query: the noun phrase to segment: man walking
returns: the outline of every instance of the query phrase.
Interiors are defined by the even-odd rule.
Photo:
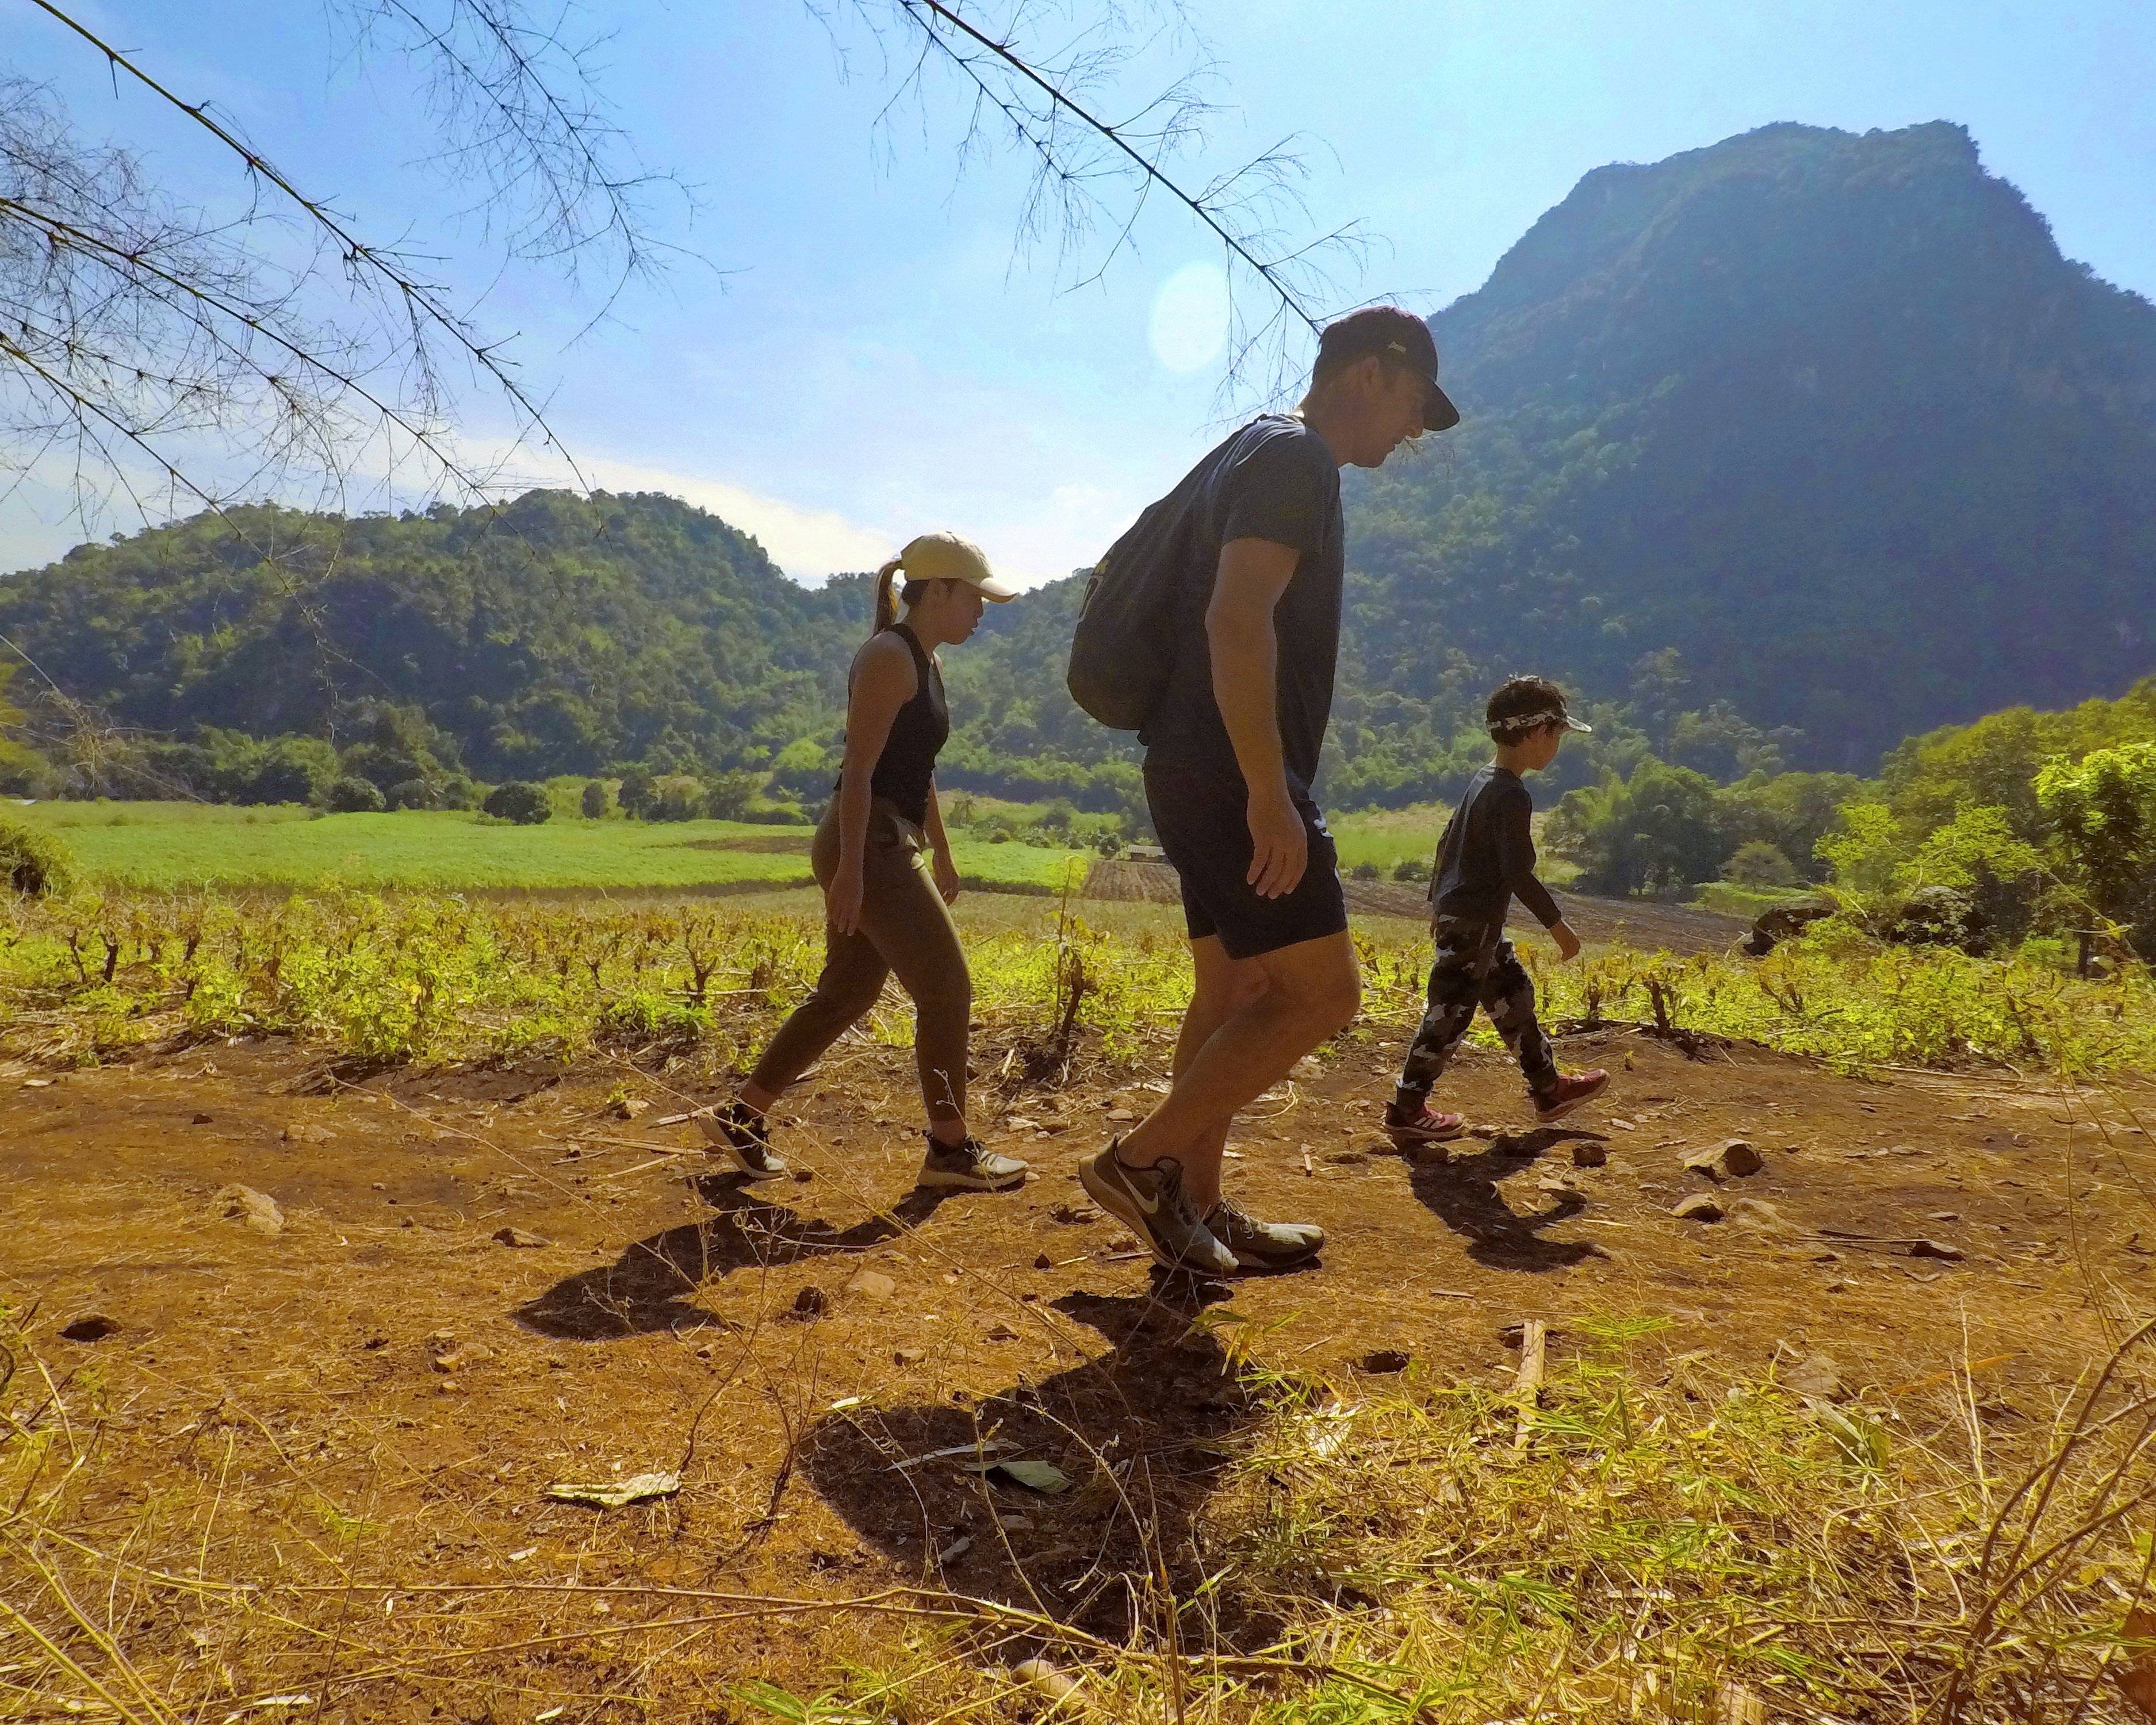
[[[1179,612],[1173,670],[1140,735],[1152,824],[1181,883],[1196,987],[1179,1034],[1171,1091],[1146,1119],[1081,1170],[1088,1193],[1145,1240],[1163,1266],[1209,1274],[1286,1267],[1314,1256],[1324,1238],[1315,1224],[1260,1222],[1221,1194],[1221,1156],[1235,1113],[1286,1076],[1296,1061],[1348,1024],[1359,1005],[1359,978],[1332,838],[1311,795],[1332,697],[1342,607],[1343,557],[1338,469],[1349,465],[1376,469],[1409,438],[1456,425],[1460,415],[1437,383],[1438,354],[1424,322],[1399,308],[1373,306],[1325,328],[1309,391],[1296,413],[1258,418],[1212,454],[1189,478],[1187,599]]]

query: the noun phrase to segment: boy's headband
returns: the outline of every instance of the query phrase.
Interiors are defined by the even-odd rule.
[[[1490,722],[1489,727],[1493,735],[1518,736],[1548,725],[1558,724],[1568,731],[1592,735],[1592,727],[1570,716],[1561,706],[1524,715],[1513,716]]]

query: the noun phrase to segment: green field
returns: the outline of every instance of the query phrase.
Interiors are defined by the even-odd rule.
[[[1404,860],[1424,866],[1430,862],[1451,811],[1449,804],[1428,802],[1398,809],[1327,814],[1327,824],[1334,836],[1342,870],[1347,870],[1365,863],[1375,865],[1383,878],[1392,879],[1396,867]],[[1538,859],[1537,873],[1546,883],[1558,886],[1568,886],[1577,872],[1575,865],[1545,853]],[[1534,823],[1538,839],[1545,811],[1537,813]]]
[[[5,813],[61,838],[89,882],[167,891],[189,886],[422,888],[438,890],[688,889],[808,882],[808,829],[712,820],[652,824],[625,820],[557,819],[531,828],[501,824],[465,811],[316,815],[299,807],[246,808],[183,803],[56,803],[7,807]],[[1086,853],[957,836],[952,845],[963,877],[983,887],[1057,891],[1073,864],[1081,872],[1091,860]]]

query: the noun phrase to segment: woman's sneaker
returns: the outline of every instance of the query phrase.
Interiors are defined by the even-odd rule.
[[[1424,1101],[1419,1101],[1412,1112],[1408,1111],[1396,1101],[1386,1106],[1383,1128],[1395,1149],[1406,1153],[1422,1145],[1438,1143],[1460,1137],[1466,1127],[1464,1117],[1459,1113],[1432,1111]]]
[[[1204,1227],[1234,1255],[1240,1268],[1247,1271],[1277,1271],[1293,1267],[1314,1257],[1325,1243],[1324,1231],[1316,1224],[1300,1223],[1267,1223],[1251,1217],[1229,1200],[1224,1199],[1204,1217]]]
[[[989,1149],[971,1135],[956,1147],[945,1144],[926,1133],[928,1147],[917,1183],[920,1187],[991,1191],[1008,1190],[1023,1185],[1029,1168],[1025,1162]]]
[[[1120,1141],[1112,1141],[1107,1149],[1081,1168],[1080,1178],[1086,1190],[1101,1207],[1126,1224],[1150,1249],[1156,1260],[1167,1270],[1218,1276],[1231,1275],[1240,1267],[1235,1255],[1207,1229],[1183,1186],[1179,1160],[1165,1158],[1151,1168],[1134,1168],[1122,1163],[1116,1153]]]
[[[788,1176],[789,1168],[769,1147],[767,1118],[737,1101],[724,1111],[711,1109],[699,1111],[693,1116],[712,1153],[726,1156],[746,1180],[754,1182],[779,1179]]]
[[[1596,1096],[1609,1085],[1609,1075],[1606,1070],[1598,1069],[1573,1075],[1562,1076],[1550,1091],[1534,1096],[1537,1121],[1546,1123],[1558,1119]]]

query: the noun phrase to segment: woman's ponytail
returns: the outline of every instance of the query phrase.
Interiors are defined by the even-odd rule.
[[[880,567],[877,572],[875,590],[873,634],[880,633],[895,625],[899,618],[899,600],[893,589],[894,579],[902,565],[902,558],[895,557]]]

